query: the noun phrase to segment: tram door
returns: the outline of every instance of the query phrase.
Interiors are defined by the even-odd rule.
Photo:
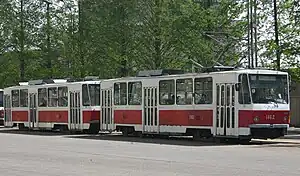
[[[144,87],[143,98],[143,117],[142,121],[143,125],[143,132],[146,133],[158,133],[159,131],[159,123],[158,106],[157,108],[158,102],[158,96],[157,87]]]
[[[218,84],[216,85],[217,93],[217,97],[216,95],[217,100],[216,117],[216,135],[227,136],[231,136],[235,135],[235,124],[236,120],[235,109],[235,91],[234,84],[228,83],[224,84]]]
[[[70,109],[69,112],[69,129],[72,130],[79,130],[81,129],[82,121],[80,101],[80,92],[78,91],[70,91],[69,94]]]
[[[11,108],[11,96],[9,95],[4,95],[4,126],[7,127],[12,127],[13,125],[12,119]]]
[[[37,93],[29,93],[29,116],[28,120],[29,124],[29,128],[33,128],[37,127]]]
[[[114,126],[112,106],[112,89],[103,89],[102,91],[101,89],[102,104],[101,111],[101,115],[100,130],[106,131],[110,131],[114,130]]]

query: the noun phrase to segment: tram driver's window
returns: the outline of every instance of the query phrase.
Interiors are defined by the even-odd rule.
[[[251,103],[250,96],[248,80],[247,74],[240,74],[238,78],[238,81],[241,82],[241,87],[238,93],[239,93],[238,95],[239,103],[242,104],[249,104]]]
[[[160,99],[159,97],[160,105],[174,105],[175,103],[175,81],[173,80],[163,80],[159,82],[159,91]]]

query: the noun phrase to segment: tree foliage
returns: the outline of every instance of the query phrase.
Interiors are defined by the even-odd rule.
[[[50,53],[48,53],[47,42],[47,27],[46,4],[39,0],[24,0],[24,8],[21,14],[20,0],[14,1],[2,0],[0,6],[0,63],[4,69],[0,69],[0,86],[15,84],[20,81],[20,60],[25,59],[25,80],[46,78],[50,76],[47,67],[47,57],[52,59],[52,72],[54,78],[77,77],[92,75],[108,78],[134,75],[138,70],[166,68],[177,68],[191,71],[191,59],[206,67],[217,63],[232,64],[246,56],[245,36],[247,29],[246,17],[242,16],[248,4],[232,0],[215,1],[211,0],[146,0],[128,0],[124,1],[102,0],[53,0],[50,9],[50,47]],[[299,15],[298,17],[299,7],[293,0],[280,0],[280,33],[281,40],[280,47],[282,55],[287,64],[294,65],[299,54]],[[271,37],[261,39],[259,45],[261,57],[271,60],[274,56],[274,41],[272,35],[272,25],[265,27]],[[261,29],[264,23],[272,14],[272,2],[264,0],[260,4],[259,19]],[[21,17],[23,17],[24,25],[21,29]],[[283,23],[283,13],[288,21]],[[260,34],[264,33],[260,28]]]

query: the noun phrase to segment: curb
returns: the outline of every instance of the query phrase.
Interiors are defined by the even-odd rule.
[[[293,134],[300,134],[300,131],[288,131],[287,133],[288,135]]]
[[[288,134],[300,134],[300,128],[296,128],[292,127],[293,128],[289,128],[287,131]]]

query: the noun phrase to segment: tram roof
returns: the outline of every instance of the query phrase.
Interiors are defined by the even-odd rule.
[[[66,85],[87,84],[99,84],[102,82],[120,81],[125,80],[123,81],[136,80],[149,79],[162,78],[160,79],[169,78],[183,77],[196,76],[211,76],[215,75],[234,74],[239,74],[243,73],[254,74],[263,74],[288,75],[288,72],[279,71],[275,70],[261,69],[260,68],[256,69],[246,69],[240,68],[231,70],[223,71],[217,71],[193,73],[184,73],[176,72],[179,74],[172,74],[149,76],[143,76],[125,77],[108,79],[92,80],[85,80],[72,82],[68,82],[63,79],[58,79],[54,81],[56,82],[47,83],[43,84],[29,85],[28,82],[20,82],[20,85],[11,86],[6,88],[18,88],[37,87],[41,87],[62,86]],[[37,82],[41,81],[42,80],[38,80]]]
[[[37,85],[33,84],[28,84],[28,82],[21,82],[20,85],[18,85],[7,87],[8,88],[14,89],[21,88],[21,89],[31,87],[55,87],[62,86],[73,85],[80,84],[78,85],[89,84],[100,84],[101,80],[91,80],[87,81],[83,81],[73,82],[68,82],[60,81],[53,83],[35,84]]]
[[[210,76],[215,75],[234,74],[239,74],[243,73],[254,74],[260,74],[283,75],[288,75],[288,73],[286,72],[274,70],[262,69],[233,69],[235,70],[223,71],[216,71],[208,72],[190,73],[176,74],[168,75],[150,76],[141,76],[127,77],[115,78],[103,80],[103,82],[109,81],[113,81],[132,80],[150,79],[161,78],[169,78],[180,77],[199,76]]]

